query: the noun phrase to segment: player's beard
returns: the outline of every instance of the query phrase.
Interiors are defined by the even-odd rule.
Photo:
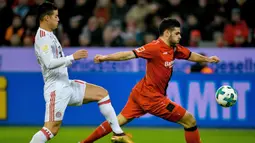
[[[173,38],[171,38],[171,35],[169,39],[170,45],[174,46],[180,42],[173,40]]]

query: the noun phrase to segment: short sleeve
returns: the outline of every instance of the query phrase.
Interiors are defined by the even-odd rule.
[[[187,48],[184,47],[180,45],[179,44],[176,48],[175,54],[175,58],[178,59],[189,59],[190,55],[191,55],[191,51]]]
[[[157,53],[158,53],[157,46],[158,45],[150,43],[148,44],[147,44],[143,46],[133,50],[133,51],[136,56],[137,57],[147,59],[151,59],[155,57],[156,57]]]

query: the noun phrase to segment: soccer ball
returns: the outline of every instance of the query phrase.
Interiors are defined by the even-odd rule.
[[[217,91],[215,95],[216,100],[219,105],[223,107],[230,107],[234,105],[236,103],[237,99],[237,91],[235,89],[228,85],[224,85],[220,87]]]

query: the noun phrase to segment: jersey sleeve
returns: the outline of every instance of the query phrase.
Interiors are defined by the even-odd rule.
[[[143,46],[133,50],[133,51],[137,58],[140,57],[138,58],[151,59],[155,57],[156,57],[156,56],[158,52],[156,45],[152,44],[147,44]]]
[[[67,67],[67,66],[71,65],[73,60],[74,60],[73,55],[68,56],[64,57],[57,58],[53,53],[54,49],[53,48],[52,41],[48,38],[50,37],[44,37],[37,40],[36,39],[35,45],[38,53],[40,57],[41,62],[49,69],[54,69],[63,66]]]
[[[175,58],[178,59],[187,59],[185,60],[189,59],[190,55],[191,55],[191,51],[187,48],[184,47],[180,45],[179,44],[176,48],[175,54]]]

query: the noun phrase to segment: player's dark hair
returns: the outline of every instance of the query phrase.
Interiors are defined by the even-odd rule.
[[[54,10],[55,10],[59,9],[52,3],[50,2],[46,2],[42,4],[41,4],[38,9],[38,13],[37,18],[38,21],[42,20],[44,17],[44,16],[48,15],[52,15]]]
[[[159,26],[159,35],[162,36],[165,30],[170,29],[170,30],[177,27],[178,29],[180,27],[180,23],[175,19],[168,18],[164,18],[161,22]]]

